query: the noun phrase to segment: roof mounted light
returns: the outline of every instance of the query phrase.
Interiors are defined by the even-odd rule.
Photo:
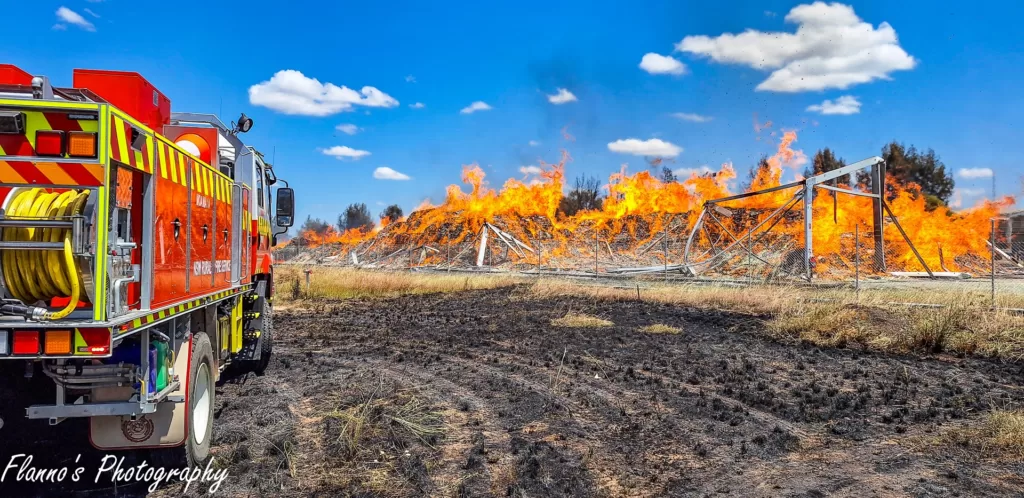
[[[232,134],[245,133],[249,131],[253,125],[253,120],[242,113],[239,118],[232,131]]]

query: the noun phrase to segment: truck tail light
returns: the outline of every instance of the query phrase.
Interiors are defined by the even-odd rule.
[[[68,155],[72,157],[87,158],[95,158],[97,155],[97,134],[93,132],[87,132],[73,131],[68,133]]]
[[[111,331],[108,329],[79,329],[77,333],[82,340],[81,342],[76,342],[76,346],[75,355],[106,355],[110,353],[111,337]]]
[[[40,354],[39,331],[13,331],[13,342],[12,353],[15,355],[27,355],[36,356]]]
[[[0,356],[6,356],[10,354],[9,345],[9,332],[6,330],[0,330]]]
[[[49,330],[45,332],[44,341],[44,353],[47,355],[69,355],[71,352],[71,332],[66,330]]]
[[[58,157],[64,155],[64,132],[59,130],[48,130],[44,131],[37,131],[36,136],[36,154],[40,156],[53,156]]]

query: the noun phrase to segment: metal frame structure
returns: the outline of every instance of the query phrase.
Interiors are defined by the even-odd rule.
[[[804,278],[809,281],[813,279],[813,201],[815,188],[850,195],[873,198],[873,237],[875,248],[875,267],[880,270],[885,270],[883,230],[886,216],[891,220],[911,249],[929,276],[934,275],[885,200],[885,161],[880,157],[874,156],[846,166],[801,180],[761,190],[705,201],[702,210],[687,239],[684,254],[684,267],[694,276],[713,268],[725,261],[724,257],[739,245],[748,256],[773,267],[777,267],[753,252],[752,247],[769,233],[799,202],[803,202],[804,245],[803,254]],[[774,192],[799,188],[793,196],[768,216],[740,236],[735,235],[717,218],[716,213],[727,216],[732,214],[730,210],[720,204]],[[692,262],[691,254],[694,239],[702,230],[707,233],[705,225],[709,220],[733,241],[704,261]],[[870,168],[871,193],[827,185],[830,181],[859,172]],[[754,233],[767,224],[766,228],[755,237]],[[710,250],[698,256],[706,256]]]

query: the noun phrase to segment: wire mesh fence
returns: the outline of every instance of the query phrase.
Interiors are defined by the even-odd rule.
[[[601,224],[580,225],[573,230],[524,230],[508,223],[489,223],[459,239],[378,241],[355,247],[336,245],[309,247],[294,243],[274,251],[276,260],[288,263],[392,269],[427,269],[453,271],[507,271],[542,275],[557,274],[681,282],[827,287],[833,292],[849,291],[849,298],[908,304],[974,306],[1024,309],[1024,212],[973,222],[970,230],[946,231],[933,229],[914,212],[900,213],[870,197],[816,188],[810,211],[802,189],[795,188],[741,207],[720,203],[698,213],[667,214],[657,219],[624,220],[617,225]]]

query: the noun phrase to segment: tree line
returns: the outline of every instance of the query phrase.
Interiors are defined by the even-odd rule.
[[[914,183],[920,188],[913,193],[924,196],[928,210],[947,205],[953,193],[955,184],[951,169],[947,168],[933,149],[919,150],[913,145],[907,146],[895,140],[882,147],[881,156],[886,161],[887,175],[902,184]],[[571,216],[582,210],[600,209],[604,199],[600,190],[601,182],[593,177],[581,176],[576,179],[574,186],[562,200],[559,211],[566,215]],[[837,156],[829,147],[817,151],[804,173],[804,177],[825,173],[847,166],[846,160]],[[753,187],[754,181],[761,172],[770,168],[768,155],[763,155],[752,169],[741,187],[745,192]],[[867,190],[871,188],[869,170],[856,173],[854,180],[857,186]],[[663,166],[658,178],[664,183],[681,181],[670,168]],[[841,177],[825,182],[832,186],[851,183],[848,178]],[[889,188],[889,194],[893,195],[893,190]],[[704,175],[715,175],[709,172]]]
[[[352,203],[338,217],[334,226],[322,219],[308,216],[300,228],[300,233],[308,232],[323,235],[333,228],[340,232],[344,232],[351,229],[356,229],[367,231],[374,228],[375,223],[370,211],[365,203]],[[390,222],[396,221],[404,216],[403,210],[396,203],[386,207],[379,215],[379,220]]]

